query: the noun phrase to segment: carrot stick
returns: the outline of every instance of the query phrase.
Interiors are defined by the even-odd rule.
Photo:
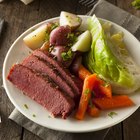
[[[89,106],[87,111],[90,116],[95,117],[99,117],[100,113],[100,110],[96,107],[94,105],[91,107]]]
[[[98,77],[96,78],[97,80],[96,85],[97,83],[96,87],[95,85],[93,90],[95,91],[95,98],[96,96],[99,97],[107,97],[111,98],[112,96],[112,92],[111,85],[109,84],[106,85],[106,82]],[[78,72],[78,74],[80,79],[84,80],[87,76],[91,75],[91,73],[82,65],[81,64]]]
[[[112,92],[111,85],[109,83],[107,86],[101,85],[99,87],[100,91],[104,96],[105,94],[105,97],[111,98],[112,96]]]
[[[112,96],[112,98],[94,98],[93,100],[93,104],[95,104],[98,108],[102,110],[113,109],[117,108],[126,107],[134,105],[133,101],[127,96],[125,95],[119,95],[115,96]]]
[[[82,65],[80,65],[78,73],[80,79],[83,80],[88,76],[92,74]]]
[[[80,100],[78,109],[76,113],[76,118],[80,120],[82,120],[84,117],[85,113],[87,109],[88,104],[91,97],[91,93],[93,88],[96,81],[97,75],[96,74],[92,74],[92,75],[86,77],[84,81],[83,89],[82,94]]]
[[[94,93],[94,96],[97,98],[107,97],[110,98],[112,97],[112,92],[111,85],[107,83],[103,80],[98,77],[97,80],[96,84],[93,89]]]

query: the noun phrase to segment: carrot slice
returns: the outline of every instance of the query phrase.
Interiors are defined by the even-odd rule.
[[[100,110],[96,107],[94,105],[91,107],[89,106],[87,111],[90,116],[93,117],[99,117],[100,113]]]
[[[95,104],[98,108],[102,110],[113,109],[117,108],[126,107],[134,105],[133,101],[127,96],[125,95],[119,95],[115,96],[112,96],[112,98],[94,98],[93,100],[93,104]]]
[[[88,76],[92,74],[82,65],[80,65],[78,73],[80,79],[83,80]]]
[[[79,104],[78,111],[77,109],[76,116],[75,117],[80,120],[82,120],[84,117],[85,113],[87,109],[88,104],[91,97],[91,93],[95,83],[97,80],[96,81],[97,75],[96,74],[92,74],[92,75],[86,77],[84,81],[83,89]]]

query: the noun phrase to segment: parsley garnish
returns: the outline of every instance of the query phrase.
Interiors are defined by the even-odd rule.
[[[114,115],[118,115],[117,114],[116,112],[112,112],[108,113],[109,118],[110,116],[112,119]]]
[[[70,48],[68,52],[63,52],[62,51],[61,56],[64,62],[65,61],[66,61],[72,58],[73,57],[73,53],[71,49]]]
[[[140,0],[135,0],[132,2],[132,6],[136,8],[136,9],[140,9]]]
[[[54,46],[50,46],[52,47],[49,47],[49,51],[51,54],[51,52],[54,48]]]
[[[70,42],[71,45],[77,41],[77,36],[73,33],[69,33],[67,36],[67,38],[70,40],[71,44]]]
[[[24,106],[27,110],[28,109],[30,108],[26,105],[28,104],[24,104]]]
[[[49,36],[50,37],[48,32],[46,30],[46,32],[44,40],[45,42],[49,40]]]
[[[52,23],[51,27],[51,31],[60,25],[59,24],[58,22],[53,22],[55,23]]]
[[[36,115],[34,114],[31,116],[36,117]]]
[[[91,90],[87,88],[84,92],[85,94],[89,94],[91,91]]]

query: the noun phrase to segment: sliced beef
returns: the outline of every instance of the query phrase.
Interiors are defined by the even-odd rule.
[[[80,96],[82,89],[82,81],[70,73],[67,69],[63,68],[63,66],[54,59],[53,58],[52,56],[45,51],[39,50],[40,49],[36,50],[33,52],[33,56],[34,55],[40,58],[41,59],[43,59],[49,63],[55,68],[59,71],[60,74],[73,89],[74,89],[76,95],[77,93],[77,96]]]
[[[77,98],[76,93],[75,95],[72,89],[65,81],[66,80],[62,78],[59,73],[56,69],[57,68],[52,67],[52,65],[51,65],[46,61],[45,60],[43,61],[41,60],[37,57],[33,55],[31,55],[25,59],[22,64],[23,65],[40,73],[45,76],[47,75],[48,76],[54,81],[52,82],[55,82],[61,89],[62,90],[67,93],[70,97],[75,99]]]
[[[10,81],[19,89],[26,95],[28,96],[43,106],[48,110],[55,116],[62,116],[62,118],[66,118],[72,111],[75,105],[74,101],[58,88],[58,86],[54,83],[47,77],[45,77],[38,73],[22,65],[18,64],[12,67],[7,78]]]

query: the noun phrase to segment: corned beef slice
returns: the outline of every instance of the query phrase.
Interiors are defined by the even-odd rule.
[[[72,111],[75,105],[74,101],[58,88],[56,87],[59,87],[48,78],[46,76],[45,78],[40,74],[36,72],[35,72],[28,68],[19,64],[17,64],[12,67],[7,78],[10,81],[26,95],[28,96],[43,106],[48,110],[55,116],[62,116],[62,118],[66,118]]]
[[[76,100],[76,93],[75,95],[73,91],[72,90],[72,89],[67,83],[60,75],[56,68],[55,68],[44,60],[45,61],[40,60],[40,59],[33,55],[31,55],[25,59],[22,64],[23,65],[27,67],[40,73],[45,76],[46,75],[50,77],[53,81],[54,82],[58,85],[61,89],[62,90],[68,94],[71,98],[75,98]]]
[[[46,51],[38,50],[40,49],[36,50],[33,52],[33,56],[34,55],[40,58],[41,59],[43,59],[55,67],[59,72],[61,76],[65,79],[68,84],[69,82],[69,84],[74,90],[76,95],[77,93],[77,96],[81,96],[80,95],[82,91],[82,81],[78,78],[73,75],[66,69],[64,69],[62,65],[52,58],[51,54],[50,56]]]

